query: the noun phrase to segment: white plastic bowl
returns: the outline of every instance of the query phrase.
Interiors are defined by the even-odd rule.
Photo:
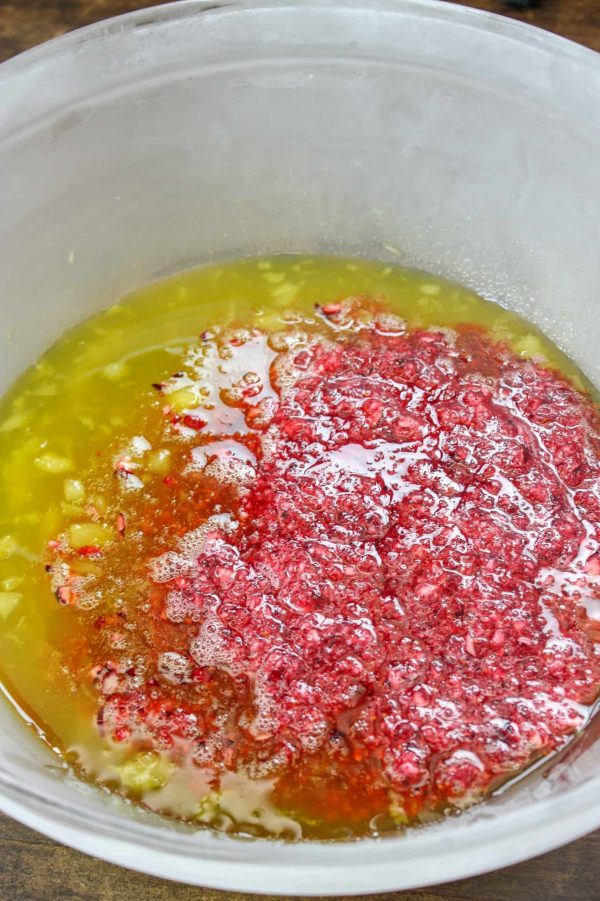
[[[216,258],[277,251],[338,252],[402,260],[460,280],[534,319],[598,381],[600,333],[600,57],[574,44],[508,20],[431,0],[263,0],[257,3],[191,0],[126,16],[74,33],[24,54],[0,67],[0,385],[2,389],[67,327],[125,291],[175,269]],[[119,864],[172,879],[209,886],[286,895],[356,893],[401,889],[469,876],[549,850],[600,825],[600,743],[587,738],[577,755],[483,806],[441,824],[394,838],[343,844],[286,844],[190,832],[168,824],[65,776],[55,760],[4,704],[0,712],[0,802],[4,812],[64,843]]]

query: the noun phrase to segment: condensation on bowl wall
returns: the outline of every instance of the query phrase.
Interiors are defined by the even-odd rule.
[[[214,3],[191,0],[122,17],[69,35],[8,62],[0,68],[0,348],[1,390],[69,325],[160,274],[207,260],[276,251],[352,253],[413,263],[454,278],[521,311],[542,327],[599,383],[600,204],[600,56],[566,41],[501,18],[432,0],[312,0]],[[0,710],[0,804],[6,813],[66,844],[111,861],[160,876],[202,885],[283,895],[359,893],[408,888],[468,876],[546,851],[600,825],[600,742],[583,741],[577,755],[460,817],[397,838],[348,844],[277,844],[186,832],[77,782],[4,704]]]

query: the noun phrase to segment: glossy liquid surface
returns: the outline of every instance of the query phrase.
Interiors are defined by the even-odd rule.
[[[521,319],[455,285],[388,265],[355,260],[287,258],[246,261],[192,271],[148,287],[76,328],[55,345],[4,399],[0,413],[0,485],[4,501],[0,531],[0,661],[3,685],[77,772],[169,816],[225,830],[297,838],[380,834],[473,802],[541,754],[559,748],[583,723],[598,686],[597,635],[597,420],[581,374],[542,336]],[[496,716],[496,733],[483,735],[483,723]],[[466,698],[481,712],[468,720]]]

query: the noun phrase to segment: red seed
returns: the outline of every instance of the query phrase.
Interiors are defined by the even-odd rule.
[[[121,742],[125,741],[130,738],[131,734],[131,729],[127,726],[123,725],[116,728],[113,733],[113,739],[117,742]]]
[[[78,549],[79,555],[85,557],[98,557],[102,556],[102,549],[98,546],[83,546]]]
[[[322,313],[327,316],[331,316],[336,314],[340,312],[343,306],[339,303],[329,304],[320,307]]]
[[[186,415],[183,419],[183,425],[188,428],[198,431],[202,429],[207,425],[207,421],[195,416],[190,415]]]

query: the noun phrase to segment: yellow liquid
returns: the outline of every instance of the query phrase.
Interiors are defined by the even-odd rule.
[[[317,327],[313,305],[360,295],[381,298],[410,326],[452,326],[461,323],[481,324],[524,355],[541,355],[581,387],[591,389],[575,366],[529,323],[465,289],[425,274],[380,263],[346,259],[278,257],[243,261],[189,271],[144,288],[70,331],[23,375],[0,405],[0,681],[50,745],[59,749],[78,772],[164,814],[222,829],[289,836],[341,836],[375,830],[366,823],[322,825],[301,812],[279,811],[272,799],[272,781],[230,776],[217,798],[201,770],[184,766],[175,769],[163,758],[137,752],[125,741],[118,746],[101,738],[96,723],[98,693],[88,677],[101,641],[105,659],[128,645],[127,629],[144,630],[143,608],[134,613],[145,593],[145,574],[139,561],[172,546],[173,532],[161,533],[151,515],[167,503],[163,478],[176,469],[182,450],[176,438],[165,440],[161,397],[153,387],[182,368],[200,333],[212,326],[254,327],[271,334],[297,323],[310,330]],[[82,545],[109,543],[112,570],[90,594],[87,612],[58,604],[45,568],[49,558],[48,543],[65,533]],[[143,504],[139,492],[122,492],[113,474],[113,460],[130,449],[137,438],[136,476],[143,484]],[[81,558],[80,571],[96,585],[103,561]],[[120,545],[114,541],[119,513],[127,520],[127,531]],[[88,640],[98,617],[105,617],[101,639]],[[182,522],[183,532],[199,523]],[[127,625],[119,613],[131,613]]]

